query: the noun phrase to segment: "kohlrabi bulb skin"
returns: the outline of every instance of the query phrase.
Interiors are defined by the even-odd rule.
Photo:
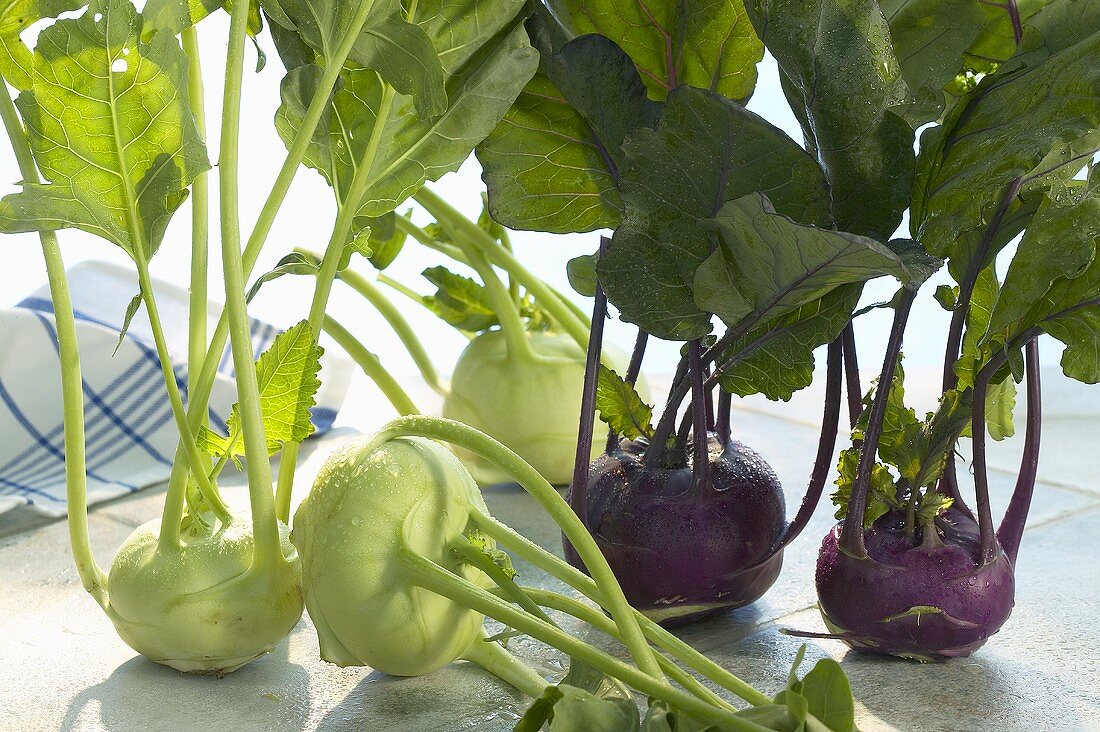
[[[462,422],[491,436],[519,454],[553,485],[565,485],[570,481],[575,460],[586,355],[569,335],[551,332],[532,332],[528,336],[534,358],[509,354],[504,333],[496,330],[483,333],[472,340],[457,360],[448,396],[443,403],[442,416]],[[513,480],[493,464],[466,450],[454,449],[481,486]],[[599,454],[604,440],[598,433],[593,446],[592,458]],[[626,362],[622,355],[611,349],[607,356],[612,363]],[[645,399],[645,384],[640,384],[639,389]]]
[[[460,576],[482,586],[489,586],[488,577],[451,556],[450,541],[470,530],[469,507],[488,512],[476,484],[457,458],[441,444],[421,438],[396,438],[371,451],[371,440],[365,437],[334,452],[323,465],[311,491],[294,515],[292,539],[301,554],[306,607],[318,631],[322,659],[343,666],[367,666],[394,676],[415,676],[430,673],[457,659],[480,633],[484,616],[409,582],[398,556],[406,549],[451,569]]]
[[[183,531],[179,551],[158,551],[160,519],[139,526],[120,547],[109,572],[109,614],[123,640],[135,650],[154,661],[185,672],[225,674],[270,651],[293,630],[302,614],[301,567],[295,547],[290,543],[286,526],[280,523],[281,555],[265,566],[251,567],[255,540],[249,517],[237,514],[229,525],[213,531]]]
[[[616,452],[602,455],[591,468],[584,510],[578,511],[597,542],[631,604],[655,620],[670,626],[756,601],[775,582],[782,564],[782,552],[769,556],[785,529],[785,502],[779,479],[769,465],[754,451],[733,439],[724,446],[712,436],[710,440],[710,482],[700,491],[695,491],[690,465],[674,469],[646,467],[643,463],[646,442],[623,440]],[[572,546],[565,541],[565,557],[576,567],[585,570]]]
[[[839,538],[843,522],[826,536],[819,552],[816,581],[822,615],[830,630],[857,651],[930,661],[970,655],[1003,625],[1010,615],[1014,602],[1014,576],[1012,564],[999,547],[994,561],[982,566],[978,526],[970,515],[951,508],[940,517],[940,543],[927,547],[905,535],[905,513],[897,511],[883,516],[864,532],[868,557],[860,559],[840,551]]]

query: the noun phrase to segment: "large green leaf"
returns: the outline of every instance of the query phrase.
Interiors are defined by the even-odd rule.
[[[325,175],[346,205],[355,205],[361,217],[376,217],[389,213],[426,183],[460,167],[475,146],[495,127],[534,72],[538,60],[517,17],[524,5],[518,0],[426,0],[420,3],[413,21],[429,38],[443,69],[448,106],[442,114],[429,120],[418,116],[415,100],[406,95],[396,94],[384,119],[377,118],[385,95],[382,81],[372,69],[346,69],[342,74],[342,87],[335,93],[328,116],[319,128],[307,162]],[[316,72],[295,71],[300,75],[290,82],[292,94],[285,93],[276,122],[284,141],[289,141],[299,126],[304,109],[301,102],[312,99],[311,78],[315,86]],[[359,167],[370,164],[364,180],[365,197],[359,202],[346,202],[347,188]],[[379,142],[374,156],[368,155],[372,138]]]
[[[18,35],[35,23],[45,18],[54,18],[64,12],[78,9],[86,4],[86,0],[0,0],[0,74],[9,84],[22,91],[29,90],[32,84],[33,66],[33,55]]]
[[[40,34],[33,59],[32,90],[22,93],[17,101],[26,125],[35,159],[47,183],[24,186],[25,190],[0,200],[0,231],[28,231],[71,227],[82,229],[114,242],[132,255],[140,245],[148,258],[156,251],[171,215],[186,198],[188,184],[210,165],[189,109],[187,95],[187,58],[171,33],[160,31],[147,43],[140,40],[142,19],[127,0],[96,0],[81,18],[58,21]]]
[[[477,149],[494,217],[508,227],[564,233],[617,227],[623,206],[617,188],[624,138],[636,129],[655,126],[661,106],[647,99],[646,89],[632,61],[614,42],[602,36],[590,35],[574,39],[555,52],[543,52],[542,70],[530,81],[498,127]]]
[[[1009,237],[992,237],[985,234],[1009,186],[1048,185],[1060,175],[1070,178],[1100,147],[1100,80],[1100,32],[1057,53],[1037,65],[1009,64],[986,78],[949,113],[942,126],[927,130],[922,137],[911,212],[911,229],[933,254],[950,257],[954,274],[966,270],[979,250],[985,259],[972,265],[978,268],[988,263]],[[1019,197],[1010,202],[1009,217],[1027,205]]]
[[[834,216],[839,229],[883,240],[892,236],[908,203],[913,169],[913,134],[909,124],[890,110],[910,98],[891,44],[890,28],[877,3],[864,0],[821,0],[812,4],[803,0],[752,0],[745,6],[765,44],[780,66],[785,94],[803,126],[808,145],[824,166],[831,186]]]
[[[904,78],[914,98],[897,109],[914,127],[939,117],[945,106],[945,87],[957,77],[964,67],[964,56],[976,40],[986,20],[980,0],[880,0],[879,4],[888,22],[894,49]]]
[[[1006,275],[1000,296],[991,316],[986,346],[991,349],[1010,347],[1015,350],[1021,346],[1019,339],[1032,328],[1039,328],[1063,342],[1066,346],[1061,363],[1067,376],[1089,383],[1100,381],[1100,256],[1100,173],[1094,165],[1088,184],[1067,185],[1055,190],[1043,204],[1022,240]]]
[[[750,331],[732,342],[717,359],[720,386],[727,391],[743,396],[760,393],[773,400],[789,400],[795,392],[812,384],[815,363],[814,350],[820,346],[832,342],[849,322],[863,289],[860,284],[841,285],[822,297]]]
[[[710,329],[710,313],[699,307],[694,298],[695,269],[717,248],[717,231],[698,222],[713,217],[726,202],[759,190],[767,194],[777,210],[799,222],[829,225],[828,202],[823,173],[813,159],[783,132],[740,105],[710,92],[683,86],[670,94],[658,129],[638,131],[627,144],[620,184],[627,207],[625,218],[597,269],[602,283],[624,320],[640,325],[657,337],[682,340],[704,336]]]
[[[443,113],[448,108],[442,67],[431,40],[421,28],[407,20],[400,0],[373,0],[373,5],[348,60],[349,65],[374,70],[400,93],[411,97],[419,116],[428,119]],[[297,36],[276,36],[281,44],[298,41],[314,53],[313,62],[324,66],[334,58],[337,48],[351,30],[359,3],[348,0],[281,0],[277,3],[268,1],[266,7],[273,20]]]
[[[763,194],[751,194],[725,204],[709,224],[720,234],[719,248],[698,268],[695,279],[695,300],[702,309],[718,315],[732,329],[744,329],[747,323],[756,324],[785,315],[845,284],[859,283],[884,275],[893,275],[904,282],[910,275],[901,259],[888,247],[865,237],[802,225],[777,212]]]
[[[660,100],[679,85],[688,85],[713,91],[731,99],[746,100],[754,89],[757,77],[756,66],[763,56],[763,48],[747,17],[741,0],[685,0],[653,2],[649,0],[549,0],[549,5],[568,30],[577,35],[596,33],[606,36],[621,46],[636,64],[652,99]]]

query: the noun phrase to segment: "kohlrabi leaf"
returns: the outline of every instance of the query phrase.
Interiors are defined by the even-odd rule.
[[[849,322],[862,290],[861,284],[841,285],[831,292],[781,317],[771,320],[737,339],[718,356],[715,369],[720,384],[726,391],[743,396],[759,393],[772,400],[789,400],[795,392],[811,385],[814,372],[814,350],[820,346],[832,342]]]
[[[719,235],[719,247],[698,269],[694,280],[695,301],[701,309],[718,315],[731,328],[741,328],[781,317],[845,284],[858,283],[889,274],[904,282],[909,279],[909,271],[890,248],[865,237],[802,225],[777,212],[767,197],[761,194],[751,194],[725,204],[709,223]]]
[[[301,443],[314,431],[310,415],[320,383],[318,376],[323,349],[315,345],[313,332],[307,321],[302,321],[276,337],[269,348],[260,356],[255,365],[259,389],[260,403],[269,454],[276,454],[286,443]],[[240,421],[239,405],[234,405],[228,420],[229,438],[223,437],[204,427],[198,439],[200,448],[217,457],[237,457],[244,454],[243,430]]]
[[[315,258],[300,252],[293,252],[279,260],[275,267],[257,277],[246,295],[246,302],[251,302],[264,284],[286,275],[316,275],[319,270],[319,264]]]
[[[601,363],[599,368],[595,406],[600,418],[615,432],[629,439],[652,436],[653,428],[651,423],[653,407],[643,402],[637,391],[613,370]]]
[[[117,244],[133,257],[138,246],[147,259],[156,252],[170,217],[186,198],[188,184],[210,166],[186,98],[188,59],[171,33],[158,32],[148,43],[141,41],[142,20],[128,0],[95,0],[81,18],[60,20],[41,32],[33,57],[31,90],[22,93],[16,101],[24,119],[35,160],[47,183],[25,185],[23,191],[0,200],[0,229],[7,232],[80,228]]]
[[[886,241],[894,232],[909,201],[913,169],[913,131],[907,122],[890,110],[911,99],[891,43],[890,29],[877,3],[860,0],[823,0],[813,3],[796,0],[749,0],[746,7],[763,41],[779,64],[783,89],[805,132],[807,145],[822,163],[831,187],[834,219],[840,229]]]
[[[393,262],[403,249],[407,239],[407,232],[396,225],[396,213],[390,212],[380,217],[368,218],[369,226],[369,237],[366,244],[370,252],[365,254],[373,266],[380,271],[386,269]]]
[[[995,270],[991,264],[980,272],[975,282],[965,321],[965,328],[960,355],[953,368],[958,378],[958,387],[963,388],[972,387],[978,372],[988,359],[982,343],[990,324],[990,318],[998,297],[1000,286]]]
[[[479,332],[499,324],[499,320],[485,287],[472,279],[451,272],[441,265],[423,270],[422,275],[437,287],[436,295],[423,298],[425,304],[443,320],[454,327],[469,332]]]
[[[996,215],[1007,190],[1038,184],[1049,187],[1051,178],[1071,178],[1100,146],[1100,63],[1100,32],[1033,65],[1009,63],[987,77],[949,112],[942,126],[928,129],[922,137],[911,211],[911,230],[933,255],[951,257],[953,275],[967,270],[979,252],[984,258],[972,266],[983,268],[1026,222],[1015,222],[1015,231],[999,237],[989,229],[997,220]],[[1015,197],[1005,210],[1011,215],[1026,203]]]
[[[1022,240],[1007,273],[1000,297],[991,317],[986,345],[992,350],[1010,348],[1010,355],[1024,344],[1018,341],[1036,327],[1063,342],[1066,347],[1062,359],[1063,370],[1070,377],[1090,384],[1100,380],[1100,259],[1097,255],[1100,244],[1100,168],[1093,166],[1088,183],[1061,186],[1055,189],[1043,204]]]
[[[641,724],[640,732],[720,732],[721,728],[714,724],[698,720],[671,706],[664,702],[652,699]]]
[[[1016,383],[1009,375],[1000,381],[989,384],[986,394],[986,427],[988,435],[995,440],[1000,441],[1013,436],[1015,432],[1013,413],[1015,408],[1017,393]],[[973,433],[973,424],[968,424],[960,434],[965,437],[971,437]]]
[[[915,515],[917,526],[928,526],[937,517],[953,505],[954,499],[948,495],[935,491],[927,491],[921,495],[916,506]]]
[[[639,729],[638,711],[627,686],[575,658],[571,658],[568,672],[559,684],[548,687],[542,696],[534,702],[514,728],[515,732],[538,732],[545,727],[552,732],[632,732]]]
[[[181,31],[194,25],[223,7],[230,12],[232,8],[232,0],[147,0],[142,9],[141,13],[145,21],[142,34],[147,38],[159,29],[166,29],[174,35],[178,35]],[[247,25],[247,33],[254,40],[262,30],[263,24],[258,0],[251,0]],[[262,51],[257,44],[256,49],[262,56]],[[261,61],[257,70],[261,70],[263,65]]]
[[[344,205],[354,205],[360,216],[377,217],[392,211],[428,181],[433,181],[460,167],[476,144],[492,131],[536,69],[537,59],[518,16],[525,4],[520,0],[424,0],[416,5],[415,17],[406,18],[427,35],[442,67],[448,107],[439,115],[427,120],[417,114],[415,98],[386,92],[378,74],[370,69],[350,68],[341,73],[342,86],[333,96],[329,113],[319,126],[306,162],[335,186]],[[298,69],[289,95],[284,85],[283,104],[275,120],[280,134],[288,145],[300,122],[320,75]],[[346,201],[354,174],[362,166],[370,166],[361,179],[364,195],[360,201]]]
[[[1,0],[0,5],[0,77],[22,92],[31,89],[33,73],[34,56],[20,38],[20,34],[30,26],[45,18],[55,18],[63,12],[76,10],[85,5],[87,0]]]
[[[557,51],[544,50],[540,72],[530,81],[496,129],[476,148],[494,217],[509,227],[563,233],[617,227],[623,205],[617,187],[624,138],[635,130],[656,125],[661,105],[648,100],[644,85],[631,59],[609,39],[596,34],[574,39]]]
[[[763,47],[756,35],[740,0],[726,0],[716,3],[709,0],[679,0],[675,2],[639,2],[635,0],[549,0],[549,5],[566,29],[576,35],[600,34],[620,45],[637,66],[652,99],[661,100],[678,86],[685,85],[710,90],[730,99],[746,101],[756,85],[756,65],[763,57]]]
[[[902,507],[896,496],[895,480],[886,465],[876,462],[872,470],[870,486],[864,524],[868,526],[891,510]],[[835,518],[842,519],[846,518],[848,504],[858,468],[861,451],[857,448],[848,448],[840,453],[835,484],[837,488],[830,498],[836,507]]]
[[[506,552],[497,548],[493,540],[475,528],[467,533],[466,537],[475,551],[482,553],[487,561],[497,566],[505,576],[512,580],[518,575],[512,563],[510,555]]]
[[[1044,49],[1049,52],[1056,52],[1084,40],[1089,36],[1100,30],[1100,2],[1096,0],[1033,0],[1023,3],[1022,16],[1028,28],[1036,31]],[[1038,39],[1025,39],[1024,48],[1037,44]]]
[[[374,5],[349,57],[349,62],[355,66],[374,70],[400,93],[411,98],[421,119],[431,119],[448,109],[442,65],[431,40],[421,28],[406,19],[400,0],[374,0]],[[350,31],[359,3],[345,0],[268,0],[267,9],[273,21],[294,32],[303,44],[313,50],[319,63],[326,64],[333,58],[337,48]]]
[[[698,338],[710,331],[711,314],[698,305],[694,294],[696,271],[717,246],[717,232],[699,222],[715,216],[725,203],[759,190],[767,195],[777,210],[801,223],[830,226],[825,178],[816,162],[780,130],[738,104],[706,91],[682,86],[670,94],[658,129],[637,131],[626,146],[626,159],[621,174],[621,187],[627,207],[625,217],[597,269],[610,301],[618,308],[623,319],[641,326],[656,337],[677,340]]]
[[[960,292],[958,286],[944,285],[938,285],[934,293],[934,298],[946,311],[951,312],[955,310],[958,305],[958,300]]]
[[[978,0],[880,0],[879,5],[888,22],[894,51],[912,96],[911,100],[895,108],[914,128],[938,118],[945,108],[945,88],[964,68],[964,56],[977,38],[987,18]]]
[[[598,254],[576,256],[567,262],[567,276],[571,287],[579,294],[585,297],[595,297],[597,282],[596,268],[598,261]]]
[[[831,658],[825,658],[818,661],[810,671],[799,681],[790,686],[790,691],[797,693],[806,700],[808,714],[812,715],[832,732],[855,732],[855,706],[850,684],[840,664]]]
[[[907,489],[918,490],[934,483],[943,472],[948,451],[965,429],[970,419],[969,392],[952,389],[944,394],[935,412],[929,414],[922,420],[905,404],[904,371],[899,357],[889,395],[878,447],[878,455],[886,464],[894,467],[903,480]],[[877,384],[863,399],[864,408],[857,425],[857,436],[863,436]]]

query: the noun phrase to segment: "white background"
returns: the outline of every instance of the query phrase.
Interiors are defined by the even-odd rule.
[[[279,85],[283,70],[267,35],[261,39],[268,54],[268,65],[260,74],[246,73],[243,103],[240,207],[245,239],[285,155],[285,147],[275,133],[272,119],[279,101]],[[300,169],[255,272],[264,272],[295,246],[323,248],[335,217],[332,192],[316,172]],[[596,249],[599,233],[561,236],[518,231],[512,236],[519,256],[530,269],[563,291],[571,292],[564,274],[567,259]],[[377,315],[338,282],[334,290],[330,312],[352,330],[397,375],[415,373],[410,360]],[[943,272],[924,291],[913,312],[905,346],[908,372],[934,374],[942,358],[947,315],[931,298],[935,285],[948,280]],[[36,234],[0,237],[0,307],[10,307],[46,281]],[[217,161],[217,135],[228,16],[221,12],[201,23],[201,42],[210,140],[208,144],[211,161]],[[282,327],[306,317],[311,288],[303,278],[284,278],[268,286],[253,303],[252,314]],[[154,276],[186,287],[189,268],[190,213],[186,204],[176,215],[152,267]],[[401,303],[443,373],[448,373],[466,339],[411,302]],[[801,133],[781,93],[774,63],[769,56],[760,67],[760,82],[749,107],[801,142]],[[482,187],[478,163],[472,157],[462,169],[435,184],[433,188],[472,217],[479,213]],[[107,242],[73,229],[59,235],[67,265],[86,259],[103,259],[129,264],[123,252]],[[889,327],[889,311],[878,310],[860,319],[858,326],[861,365],[877,371]],[[419,274],[425,267],[441,263],[442,257],[411,242],[387,273],[427,294],[429,288]],[[678,356],[678,344],[654,343],[647,355],[647,373],[655,374],[671,371]],[[20,177],[7,144],[0,147],[0,193],[15,192]],[[211,295],[217,299],[221,282],[217,230],[217,201],[212,202]],[[616,321],[608,328],[608,340],[628,351],[634,339],[634,328]],[[871,303],[891,297],[894,281],[884,279],[868,286],[864,300]],[[1057,349],[1047,346],[1043,361],[1057,361]],[[356,267],[369,275],[369,265],[360,258]],[[254,51],[250,45],[246,65],[251,68]],[[590,301],[576,297],[583,308],[591,308]]]

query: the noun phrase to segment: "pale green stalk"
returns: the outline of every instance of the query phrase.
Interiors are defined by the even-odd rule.
[[[315,340],[320,331],[334,280],[337,275],[344,248],[349,239],[355,216],[367,191],[371,170],[380,147],[384,125],[395,97],[395,90],[388,84],[384,82],[375,125],[348,189],[347,196],[341,203],[335,225],[320,265],[315,281],[315,287],[308,320],[313,329]],[[296,469],[299,447],[298,443],[289,443],[282,448],[276,496],[277,513],[281,520],[288,521],[292,496],[294,473]]]
[[[397,551],[403,570],[411,582],[462,605],[493,618],[533,638],[549,645],[610,676],[620,680],[648,696],[661,700],[696,718],[720,723],[723,729],[740,731],[763,732],[766,728],[738,716],[728,708],[706,702],[687,692],[673,687],[664,681],[658,666],[657,677],[625,663],[589,644],[517,608],[487,591],[474,585],[405,547]]]
[[[87,484],[83,385],[75,319],[63,261],[55,231],[40,231],[39,236],[45,261],[54,313],[58,343],[63,411],[66,495],[70,544],[82,585],[104,610],[108,607],[107,575],[95,561],[89,537],[86,489]],[[5,88],[0,95],[0,114],[17,161],[24,184],[36,184],[40,181],[23,126]]]
[[[509,356],[516,359],[536,360],[538,358],[531,345],[527,331],[516,304],[505,285],[499,279],[483,253],[474,247],[463,242],[459,244],[471,265],[481,278],[489,299],[491,306],[499,321],[501,330],[504,336]]]
[[[473,510],[471,514],[475,524],[481,531],[508,550],[570,586],[603,607],[608,608],[597,583],[565,561],[553,555],[490,516]],[[695,671],[753,705],[769,704],[773,701],[767,696],[735,676],[636,610],[634,614],[646,638]]]
[[[376,384],[400,415],[420,414],[420,411],[407,393],[396,379],[384,368],[376,355],[371,352],[337,321],[330,316],[325,316],[322,329],[337,342],[341,347],[362,369],[367,376]]]
[[[197,382],[207,350],[209,237],[209,182],[207,172],[202,172],[192,182],[190,198],[192,218],[191,267],[189,297],[188,387]],[[190,109],[200,136],[206,140],[206,125],[204,91],[197,30],[194,25],[182,30],[181,37],[183,48],[189,59],[188,94]],[[209,472],[211,466],[209,456],[201,454],[202,462],[200,469]],[[201,423],[192,427],[196,432],[208,423],[204,413]],[[191,505],[193,491],[188,490],[186,494]],[[211,484],[216,492],[216,483],[211,479]]]
[[[385,320],[403,344],[426,383],[438,394],[445,395],[447,390],[423,344],[417,336],[413,328],[400,311],[380,290],[361,275],[348,268],[338,274],[341,280],[366,299]],[[303,249],[294,250],[315,258],[313,253]]]
[[[243,429],[255,547],[252,567],[267,566],[281,556],[281,550],[265,431],[246,307],[238,209],[240,112],[245,42],[250,3],[236,2],[232,8],[223,99],[219,170],[222,254],[228,319],[236,378],[239,412]]]
[[[582,350],[587,348],[589,329],[571,308],[562,301],[554,290],[523,266],[518,260],[490,235],[425,186],[414,197],[437,221],[455,236],[462,238],[482,251],[492,263],[500,267],[518,280],[565,332],[572,336]]]
[[[466,649],[461,658],[476,664],[533,698],[539,698],[549,685],[544,679],[497,643],[488,639],[483,632]]]
[[[347,35],[337,48],[330,62],[325,67],[313,99],[307,110],[257,219],[242,256],[245,279],[251,275],[278,213],[309,146],[321,118],[329,104],[331,94],[344,64],[356,42],[373,6],[373,0],[363,0],[358,6]],[[198,429],[205,419],[220,357],[226,345],[229,331],[227,311],[223,311],[211,339],[197,381],[189,384],[188,416],[194,430]],[[178,457],[185,451],[181,439],[169,484],[169,493],[177,486],[185,487],[188,478],[187,465]]]
[[[540,606],[563,612],[592,626],[611,637],[621,641],[616,627],[606,614],[573,598],[555,592],[529,587],[520,587],[519,590],[525,594],[529,600]],[[669,659],[659,654],[657,658],[666,674],[676,682],[693,693],[701,699],[726,708],[733,709],[731,705]]]

